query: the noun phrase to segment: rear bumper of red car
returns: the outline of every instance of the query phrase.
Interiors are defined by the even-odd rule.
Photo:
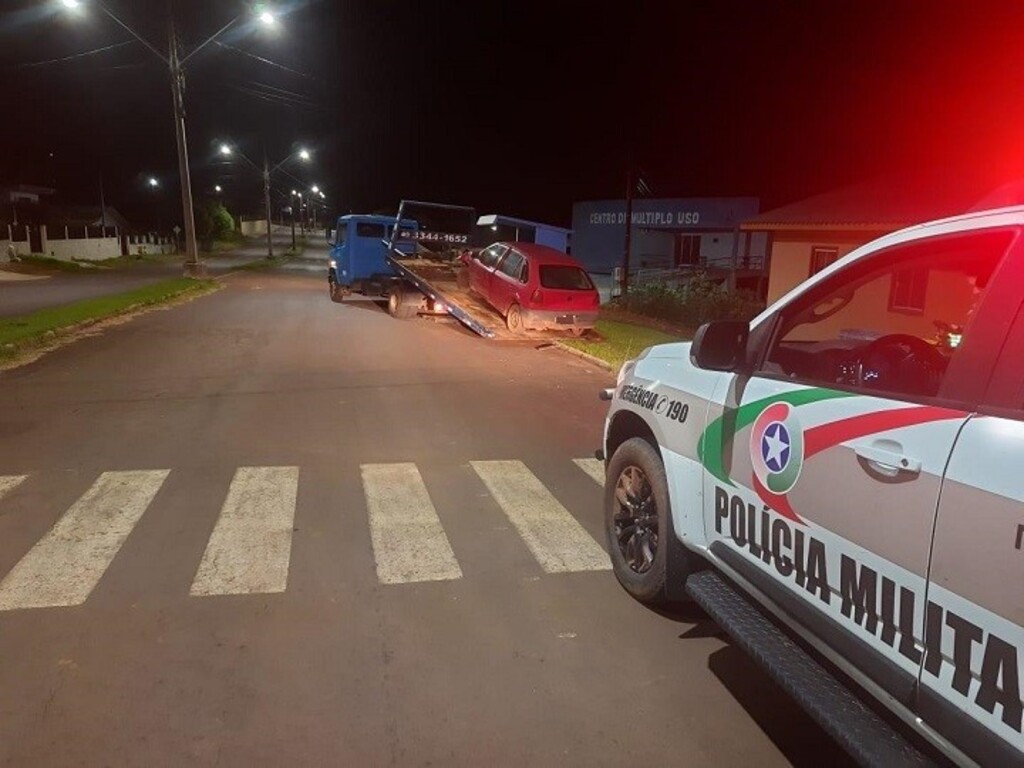
[[[529,330],[560,330],[585,329],[593,328],[599,315],[596,310],[584,312],[570,312],[551,310],[537,310],[523,309],[522,314],[524,325]]]

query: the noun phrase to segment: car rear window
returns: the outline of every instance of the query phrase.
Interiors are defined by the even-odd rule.
[[[550,289],[577,290],[593,290],[593,285],[588,275],[581,269],[577,267],[564,265],[541,265],[539,269],[541,286]]]

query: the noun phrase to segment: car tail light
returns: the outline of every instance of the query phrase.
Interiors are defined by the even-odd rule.
[[[541,290],[537,288],[533,293],[531,297],[531,302],[538,304],[543,303],[543,294]]]

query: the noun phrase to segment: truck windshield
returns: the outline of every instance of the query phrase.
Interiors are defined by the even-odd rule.
[[[593,285],[588,275],[581,269],[573,266],[563,265],[543,265],[539,267],[541,287],[552,289],[573,290],[593,290]]]
[[[356,236],[362,238],[371,238],[381,240],[385,238],[385,226],[382,224],[366,222],[358,222],[356,229]]]

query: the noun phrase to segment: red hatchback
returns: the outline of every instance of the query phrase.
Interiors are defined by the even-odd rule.
[[[549,247],[530,243],[503,243],[499,242],[466,258],[470,287],[505,317],[508,328],[515,333],[524,330],[567,330],[578,336],[593,327],[598,316],[599,295],[589,276],[579,263],[565,254]]]

